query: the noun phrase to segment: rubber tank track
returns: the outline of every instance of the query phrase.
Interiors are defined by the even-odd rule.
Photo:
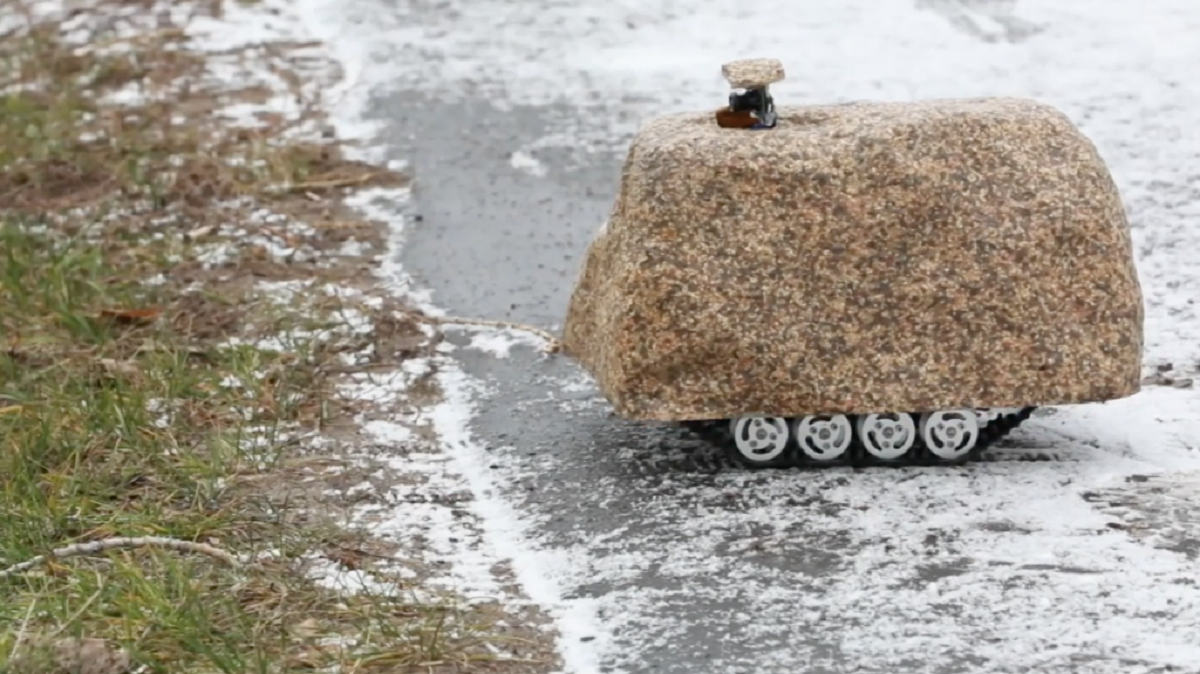
[[[751,469],[810,468],[888,466],[896,467],[913,466],[945,466],[962,465],[975,461],[991,446],[1004,438],[1028,419],[1037,408],[1030,406],[1010,414],[1003,414],[980,429],[980,438],[970,452],[954,460],[948,460],[935,456],[924,447],[919,437],[913,447],[902,457],[892,460],[883,460],[872,456],[865,451],[856,436],[847,452],[837,460],[825,461],[812,460],[803,454],[796,445],[795,438],[789,439],[789,449],[784,455],[771,462],[755,462],[745,459],[735,448],[729,420],[691,421],[682,423],[688,430],[710,444],[720,449],[737,465]],[[788,417],[789,426],[795,420]]]

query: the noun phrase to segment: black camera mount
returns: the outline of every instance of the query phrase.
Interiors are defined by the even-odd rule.
[[[750,128],[772,128],[776,125],[777,119],[773,99],[765,86],[760,88],[750,88],[741,93],[734,92],[729,95],[729,108],[731,112],[751,112],[759,122]]]

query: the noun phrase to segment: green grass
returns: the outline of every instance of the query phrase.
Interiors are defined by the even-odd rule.
[[[366,543],[308,509],[316,505],[302,489],[292,489],[309,458],[293,454],[285,432],[296,424],[316,426],[329,403],[315,365],[318,351],[300,342],[285,354],[247,346],[223,347],[179,331],[172,308],[180,302],[168,286],[144,286],[110,263],[112,253],[104,244],[56,235],[39,223],[11,217],[0,226],[0,555],[6,567],[68,544],[117,537],[156,536],[210,544],[239,555],[271,554],[264,563],[236,569],[208,556],[153,549],[124,550],[51,561],[0,581],[0,672],[20,635],[102,637],[123,645],[154,672],[282,672],[341,662],[364,671],[414,671],[422,663],[464,663],[486,634],[487,621],[457,611],[452,604],[422,605],[379,593],[346,598],[311,582],[302,563],[310,552],[362,549]],[[358,638],[351,648],[325,648],[320,638]]]
[[[249,445],[246,427],[276,428],[301,410],[253,404],[267,397],[282,401],[312,385],[303,368],[279,368],[280,378],[268,383],[253,376],[282,356],[245,349],[199,348],[160,318],[146,325],[109,318],[102,312],[161,307],[169,298],[148,290],[109,264],[102,245],[31,232],[31,223],[10,219],[0,225],[0,332],[5,337],[0,363],[0,540],[4,562],[11,564],[73,542],[120,536],[165,536],[188,541],[212,541],[242,553],[269,547],[295,554],[314,548],[308,532],[280,526],[269,505],[230,485],[230,477],[277,467],[283,458],[279,444]],[[211,559],[182,557],[172,552],[109,553],[103,561],[62,560],[0,582],[8,601],[0,605],[0,623],[40,632],[72,632],[86,625],[88,635],[110,637],[131,643],[153,660],[204,660],[218,671],[265,671],[279,647],[248,636],[268,626],[274,607],[250,604],[234,589],[249,581]],[[230,389],[221,385],[228,375],[259,384],[257,389]],[[17,634],[10,627],[0,641],[11,648]]]

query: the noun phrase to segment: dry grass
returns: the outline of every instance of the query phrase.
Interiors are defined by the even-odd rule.
[[[365,271],[383,243],[375,226],[353,220],[337,201],[347,187],[403,184],[405,178],[344,160],[334,144],[288,140],[289,123],[277,118],[254,130],[237,129],[211,113],[228,100],[261,98],[260,91],[218,92],[191,85],[203,78],[205,58],[181,48],[183,35],[172,26],[126,38],[101,29],[89,42],[122,48],[78,50],[63,43],[61,27],[51,21],[0,38],[0,569],[69,544],[117,537],[156,536],[211,545],[252,563],[234,567],[213,556],[157,547],[112,550],[55,559],[0,579],[0,672],[16,650],[25,657],[47,639],[69,636],[104,637],[128,650],[135,664],[153,672],[309,672],[337,665],[348,672],[541,671],[546,663],[535,657],[495,662],[491,644],[544,655],[544,645],[502,633],[499,610],[463,608],[388,574],[394,551],[342,526],[347,509],[335,492],[363,469],[308,450],[301,439],[343,425],[362,405],[335,395],[339,375],[429,353],[432,340],[419,329],[420,316],[392,301],[371,305],[313,292],[306,304],[274,301],[255,284],[263,280],[366,287]],[[391,590],[348,595],[324,588],[309,573],[317,563],[363,574]],[[135,82],[158,99],[124,104],[103,98]],[[109,0],[88,9],[96,15],[131,3]],[[0,0],[5,15],[26,11],[22,2]],[[352,238],[362,252],[331,256]]]

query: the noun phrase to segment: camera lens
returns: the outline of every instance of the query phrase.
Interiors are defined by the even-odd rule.
[[[741,94],[730,94],[730,108],[735,111],[754,111],[763,108],[763,91],[755,89]]]

